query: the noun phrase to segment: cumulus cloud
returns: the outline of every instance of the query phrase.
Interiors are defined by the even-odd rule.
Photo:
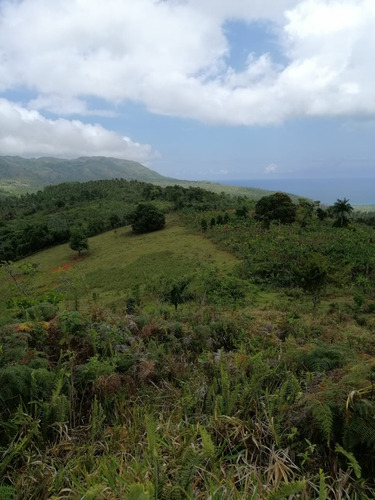
[[[98,125],[86,124],[80,121],[63,119],[51,120],[45,118],[37,111],[27,109],[15,103],[0,98],[0,150],[3,155],[40,156],[49,156],[71,158],[82,156],[112,156],[129,159],[146,163],[153,157],[157,155],[149,145],[145,145],[134,142],[128,137],[123,137]]]
[[[272,174],[276,172],[278,168],[276,164],[272,163],[268,165],[265,169],[265,173],[270,174]]]
[[[56,112],[90,114],[86,99],[93,96],[116,104],[129,100],[144,103],[151,112],[200,120],[210,123],[245,125],[276,123],[296,116],[375,115],[375,90],[369,69],[373,67],[373,55],[375,47],[375,2],[371,0],[200,0],[53,0],[8,0],[0,2],[0,91],[23,86],[38,92],[38,97],[28,104],[33,109],[46,109]],[[234,19],[250,23],[260,19],[278,26],[280,48],[287,62],[282,66],[274,62],[270,53],[255,57],[249,45],[246,68],[239,72],[230,67],[230,47],[224,28],[226,21]]]

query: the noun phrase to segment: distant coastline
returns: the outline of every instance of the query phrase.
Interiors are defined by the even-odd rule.
[[[303,196],[320,201],[324,204],[332,204],[339,198],[345,198],[349,199],[351,204],[356,205],[375,205],[375,178],[350,178],[304,179],[268,178],[266,179],[242,180],[224,179],[217,181],[223,184],[258,188],[270,190],[277,190]]]

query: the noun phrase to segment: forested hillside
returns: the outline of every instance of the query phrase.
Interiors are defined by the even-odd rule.
[[[232,196],[243,196],[258,199],[272,192],[255,188],[234,186],[205,181],[193,181],[181,180],[165,177],[137,162],[107,157],[83,157],[71,160],[55,158],[46,158],[28,159],[20,157],[0,157],[0,199],[3,193],[16,195],[34,193],[46,186],[69,182],[86,182],[91,180],[118,179],[133,180],[152,183],[162,187],[178,185],[187,188],[191,187],[200,188],[220,194],[224,192]]]
[[[256,201],[179,186],[162,187],[135,181],[113,180],[51,186],[42,192],[0,202],[1,225],[0,386],[0,498],[11,499],[257,499],[372,499],[375,494],[375,321],[375,229],[355,219],[348,199],[339,200],[328,209],[303,199],[296,203],[281,192]]]
[[[16,188],[22,192],[29,192],[33,189],[48,185],[77,181],[84,182],[92,180],[120,178],[128,180],[137,180],[147,182],[160,181],[168,179],[137,162],[123,159],[98,157],[82,157],[71,160],[45,157],[28,159],[19,157],[0,156],[0,186],[4,188]]]

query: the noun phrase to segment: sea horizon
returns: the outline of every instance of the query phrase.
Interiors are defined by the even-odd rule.
[[[224,179],[217,181],[223,184],[285,192],[291,194],[309,198],[317,201],[318,200],[323,204],[332,204],[338,199],[348,198],[352,205],[375,205],[375,178],[327,178],[321,179],[273,178],[267,178],[265,179]]]

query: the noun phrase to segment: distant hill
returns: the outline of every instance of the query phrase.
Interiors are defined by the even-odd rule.
[[[28,159],[16,156],[0,156],[0,196],[6,194],[23,194],[29,192],[34,192],[48,185],[59,184],[65,182],[85,182],[93,180],[120,178],[152,183],[162,186],[173,185],[177,184],[186,187],[197,187],[218,193],[224,192],[231,195],[248,197],[256,200],[275,191],[253,188],[232,186],[204,181],[186,181],[166,177],[154,171],[135,161],[106,157],[81,157],[73,160],[45,157]]]
[[[31,191],[47,185],[76,181],[83,182],[102,179],[121,178],[128,180],[134,179],[146,182],[164,181],[168,179],[135,161],[112,158],[100,157],[82,157],[71,160],[45,157],[28,159],[19,157],[2,156],[0,160],[0,189],[13,192],[22,192]]]

